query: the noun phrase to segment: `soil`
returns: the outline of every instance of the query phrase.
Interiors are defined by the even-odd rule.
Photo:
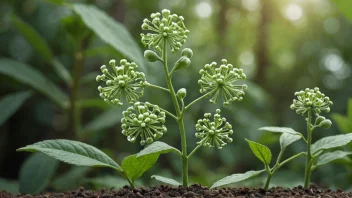
[[[147,188],[142,187],[134,190],[127,186],[124,187],[118,190],[106,190],[96,191],[86,190],[82,187],[76,190],[62,193],[42,193],[34,196],[22,194],[23,195],[12,195],[4,191],[0,192],[0,198],[29,198],[33,197],[40,198],[66,198],[71,197],[94,198],[110,198],[114,197],[119,198],[132,198],[155,197],[171,197],[194,198],[202,198],[200,197],[209,198],[216,197],[220,198],[225,197],[248,198],[279,198],[277,197],[286,198],[352,198],[352,193],[348,193],[341,190],[334,191],[321,189],[318,187],[312,186],[309,188],[304,188],[300,186],[290,189],[278,187],[274,187],[266,191],[261,188],[222,188],[211,190],[207,187],[203,187],[197,184],[196,184],[186,188],[181,186],[177,187],[166,186],[162,185],[157,187]]]

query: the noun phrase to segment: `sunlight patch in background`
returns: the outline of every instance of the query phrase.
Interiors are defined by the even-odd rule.
[[[195,11],[198,17],[199,16],[201,18],[209,18],[212,14],[212,7],[210,3],[205,1],[203,1],[199,3],[195,6]]]
[[[260,9],[260,5],[259,0],[242,0],[242,6],[249,11],[254,11],[258,9],[259,7]]]
[[[289,4],[284,8],[284,12],[283,13],[285,17],[286,18],[291,21],[297,21],[302,18],[303,14],[303,10],[302,9],[299,5],[292,3],[290,4]]]
[[[325,20],[324,21],[324,28],[326,32],[330,34],[334,34],[338,32],[340,29],[340,22],[335,18],[329,18]]]
[[[253,52],[249,51],[245,50],[247,51],[244,51],[240,54],[239,59],[240,63],[240,67],[243,68],[246,74],[249,78],[253,76],[256,68],[255,65],[255,58]]]

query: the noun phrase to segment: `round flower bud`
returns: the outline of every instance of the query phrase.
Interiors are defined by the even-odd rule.
[[[315,121],[315,125],[319,125],[324,119],[325,121],[325,117],[321,116],[318,116]]]
[[[187,58],[191,59],[193,55],[193,51],[189,48],[186,48],[182,50],[181,54],[182,56],[186,56]]]
[[[157,53],[151,50],[146,50],[144,53],[144,57],[150,62],[155,62],[159,60],[160,58],[157,54]]]
[[[177,93],[177,97],[181,100],[183,100],[186,96],[187,92],[185,88],[180,88],[182,89],[179,89]]]
[[[175,67],[174,71],[175,71],[188,67],[190,65],[191,61],[190,59],[184,56],[182,56],[175,64],[174,69]]]
[[[326,119],[322,121],[319,125],[319,127],[326,129],[327,129],[331,127],[332,123],[329,119]]]

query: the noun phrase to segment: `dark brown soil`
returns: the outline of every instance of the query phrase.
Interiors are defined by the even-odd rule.
[[[334,191],[328,190],[323,190],[317,187],[303,188],[299,186],[292,189],[288,189],[279,187],[274,187],[266,191],[264,189],[238,188],[223,188],[211,190],[208,188],[196,184],[186,188],[181,186],[179,187],[171,187],[162,185],[158,187],[144,188],[143,187],[133,190],[127,186],[118,190],[105,190],[97,191],[86,190],[82,187],[76,190],[62,193],[43,193],[35,196],[29,195],[12,195],[4,191],[0,193],[0,198],[19,198],[17,197],[28,198],[32,197],[41,198],[47,198],[51,197],[60,198],[72,197],[93,198],[110,198],[114,197],[129,198],[158,197],[175,197],[194,198],[206,197],[204,198],[219,197],[256,198],[278,198],[276,197],[286,198],[352,198],[352,193],[346,193],[341,190]]]

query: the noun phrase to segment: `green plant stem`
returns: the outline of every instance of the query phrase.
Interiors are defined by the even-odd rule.
[[[215,90],[211,91],[201,96],[190,103],[185,107],[185,111],[186,110],[192,106],[192,105],[205,98],[212,94],[214,91]]]
[[[188,155],[188,159],[190,159],[190,158],[198,149],[202,147],[202,144],[198,144],[200,145],[197,145],[197,147],[195,147],[193,151]]]
[[[169,71],[167,63],[167,41],[165,40],[164,39],[162,56],[164,69],[165,76],[167,83],[168,89],[170,90],[170,94],[175,108],[176,114],[178,118],[178,122],[180,133],[181,138],[182,154],[182,170],[183,186],[188,186],[188,166],[187,149],[186,134],[185,132],[183,119],[184,117],[184,111],[181,111],[177,99],[171,80],[171,76],[169,75]]]
[[[310,184],[311,168],[311,161],[312,159],[311,148],[312,134],[311,127],[312,111],[310,110],[308,110],[307,127],[307,155],[306,159],[305,176],[304,187],[307,188],[308,188]]]
[[[147,82],[145,85],[149,87],[159,89],[167,92],[170,93],[170,90],[163,87],[151,84]]]
[[[127,180],[129,184],[132,189],[136,189],[135,188],[134,182],[130,180],[127,176],[125,172],[120,172],[125,179]]]
[[[178,117],[173,114],[170,112],[166,110],[159,107],[161,110],[162,111],[163,111],[168,115],[176,120],[178,120]]]
[[[272,176],[273,174],[269,166],[267,165],[265,165],[265,167],[268,173],[268,177],[264,188],[266,190],[268,190]]]

